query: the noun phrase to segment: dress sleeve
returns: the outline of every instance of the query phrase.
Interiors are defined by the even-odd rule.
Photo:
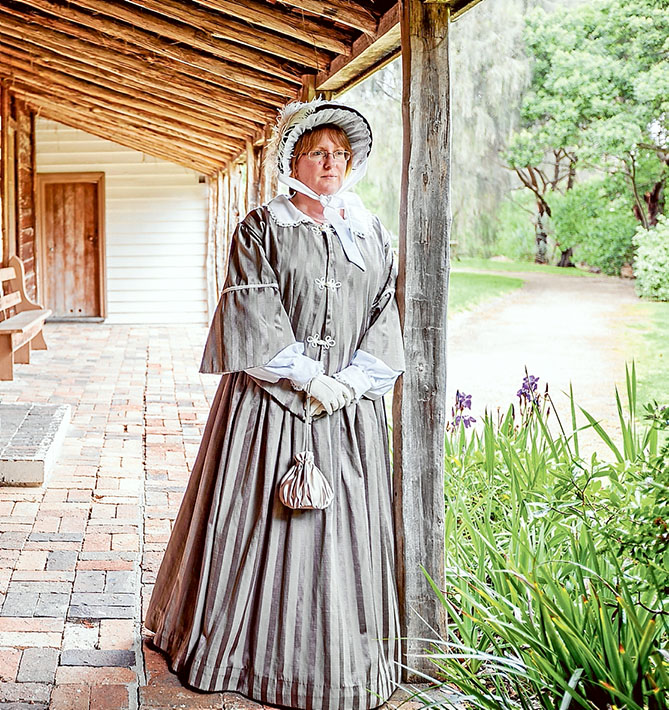
[[[370,399],[379,399],[393,388],[396,380],[401,373],[390,368],[381,360],[362,350],[357,350],[352,359],[351,364],[333,376],[348,385],[353,391],[357,400],[363,397]]]
[[[257,379],[273,383],[282,378],[290,379],[296,387],[302,388],[314,377],[323,373],[324,367],[322,363],[304,355],[305,343],[294,343],[281,351],[270,361],[263,366],[246,369],[246,373]]]
[[[378,223],[383,235],[384,243],[384,270],[380,289],[371,307],[369,316],[368,325],[358,345],[357,350],[362,350],[383,363],[392,370],[400,374],[405,371],[405,365],[402,334],[395,292],[397,273],[393,252],[388,232]]]
[[[277,276],[268,260],[263,247],[263,238],[258,216],[251,212],[238,226],[232,238],[226,281],[213,317],[203,355],[200,372],[221,374],[240,371],[266,364],[279,352],[296,341],[288,316],[281,301]]]

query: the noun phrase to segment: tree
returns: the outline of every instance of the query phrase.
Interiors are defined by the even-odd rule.
[[[576,168],[623,176],[630,192],[635,217],[646,228],[656,223],[658,215],[664,212],[664,189],[669,171],[669,137],[667,123],[669,112],[669,2],[665,0],[596,0],[586,5],[560,10],[549,15],[538,7],[527,18],[525,38],[527,49],[534,61],[531,85],[523,101],[521,130],[515,135],[505,155],[508,166],[515,171],[523,184],[535,194],[537,205],[537,257],[541,260],[541,242],[545,242],[544,215],[551,215],[546,193],[553,191],[564,192],[575,185]]]

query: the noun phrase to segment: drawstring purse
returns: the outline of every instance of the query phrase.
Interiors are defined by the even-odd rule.
[[[303,450],[295,455],[295,463],[288,472],[284,475],[279,484],[279,498],[282,503],[289,508],[297,510],[306,509],[325,509],[330,505],[333,499],[333,491],[329,482],[322,472],[315,464],[313,450],[310,451],[312,419],[309,388],[307,386],[305,402],[305,415],[306,423],[304,429]]]

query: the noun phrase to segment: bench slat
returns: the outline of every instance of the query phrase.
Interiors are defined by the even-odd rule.
[[[22,301],[20,292],[16,291],[17,292],[11,292],[3,296],[0,296],[0,310],[6,309],[16,305]]]
[[[0,334],[11,334],[22,333],[27,330],[35,323],[42,323],[53,312],[49,309],[40,309],[38,310],[32,310],[24,311],[4,321],[0,322]]]
[[[14,267],[4,267],[0,269],[0,281],[12,280],[16,277],[16,273]]]

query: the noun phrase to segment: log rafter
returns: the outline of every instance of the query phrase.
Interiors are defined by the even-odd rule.
[[[128,97],[112,91],[86,87],[85,82],[78,82],[73,79],[63,84],[56,83],[52,75],[52,83],[45,87],[43,78],[28,70],[23,63],[19,70],[13,69],[9,63],[0,56],[0,64],[5,74],[11,76],[10,85],[16,93],[18,87],[35,92],[47,99],[51,98],[58,102],[62,100],[74,100],[89,108],[94,113],[101,113],[117,117],[118,121],[128,120],[162,127],[166,130],[172,129],[176,134],[181,135],[210,148],[215,151],[219,145],[234,145],[235,141],[220,131],[194,127],[174,112],[157,113],[151,110],[152,105],[145,102],[131,101]]]
[[[250,27],[246,24],[235,20],[218,12],[214,12],[175,0],[129,0],[135,5],[146,10],[162,14],[169,18],[194,26],[213,37],[242,44],[312,69],[322,69],[332,58],[332,54],[324,51],[313,45],[300,42],[286,36]]]
[[[61,60],[58,55],[48,54],[43,49],[39,54],[24,52],[6,44],[6,39],[0,29],[0,65],[8,68],[9,75],[20,79],[24,76],[31,76],[42,79],[46,88],[53,82],[56,86],[71,87],[86,92],[90,90],[104,97],[113,97],[112,91],[117,94],[116,102],[129,102],[131,106],[138,106],[165,118],[171,117],[188,123],[195,129],[201,128],[219,133],[223,136],[231,136],[247,140],[254,131],[253,123],[246,128],[237,124],[232,124],[221,127],[227,116],[200,110],[195,102],[179,103],[174,96],[167,94],[162,95],[156,88],[150,93],[141,93],[142,99],[137,99],[135,95],[128,99],[114,82],[114,75],[101,69],[95,70],[88,65],[81,65],[74,61]],[[134,82],[129,77],[125,80],[132,87]]]
[[[192,92],[200,96],[210,96],[217,105],[226,106],[231,113],[243,119],[254,120],[262,125],[274,112],[274,101],[262,92],[244,91],[244,87],[225,80],[209,72],[199,70],[168,58],[158,58],[146,51],[136,51],[126,43],[99,34],[85,28],[81,29],[56,19],[57,30],[34,23],[31,15],[0,7],[0,30],[19,43],[26,43],[50,50],[58,54],[95,67],[100,66],[117,72],[124,78],[134,76],[139,80],[146,79],[151,86],[152,82],[166,83],[183,92],[182,96],[190,96]],[[77,32],[75,37],[67,32]]]
[[[279,6],[273,6],[259,0],[246,0],[242,2],[235,0],[195,0],[200,6],[212,9],[251,23],[258,27],[263,27],[284,35],[292,37],[306,43],[337,54],[346,54],[349,50],[353,37],[347,33],[333,26],[326,26],[314,19],[299,16],[283,9]]]
[[[47,12],[67,18],[71,15],[81,22],[85,22],[85,14],[76,8],[81,8],[103,22],[107,18],[115,22],[107,22],[110,29],[119,30],[116,21],[125,23],[136,30],[141,27],[144,33],[152,34],[159,38],[184,43],[193,48],[223,59],[238,63],[242,66],[253,66],[255,70],[290,81],[298,80],[299,72],[296,67],[292,67],[263,52],[250,48],[241,43],[212,39],[206,33],[183,21],[190,13],[179,13],[179,18],[175,17],[174,8],[171,15],[173,21],[146,11],[139,6],[126,4],[122,2],[105,0],[69,0],[68,5],[63,6],[52,0],[15,0]],[[193,19],[197,25],[197,13]],[[169,8],[169,0],[165,3]]]
[[[368,34],[373,34],[377,27],[377,21],[373,13],[360,3],[353,0],[279,0],[280,3],[304,10],[324,18],[342,23]]]
[[[85,95],[95,95],[108,101],[110,106],[125,104],[168,120],[172,118],[188,125],[196,132],[202,130],[219,134],[221,138],[230,136],[247,140],[253,132],[252,128],[244,129],[235,124],[223,126],[215,117],[193,109],[193,104],[179,104],[170,97],[144,93],[141,99],[117,91],[117,87],[108,88],[109,73],[99,70],[95,73],[88,69],[83,70],[74,62],[63,62],[57,58],[31,55],[4,44],[3,39],[0,32],[0,66],[7,69],[7,75],[19,80],[28,77],[39,80],[44,87],[54,86],[65,88],[71,88]],[[48,87],[44,92],[48,95]]]
[[[295,95],[299,87],[294,82],[299,82],[297,75],[290,81],[282,77],[268,75],[230,61],[216,57],[187,45],[164,39],[146,30],[99,15],[91,14],[78,9],[69,4],[61,5],[51,0],[12,0],[29,7],[34,23],[63,31],[74,36],[81,36],[81,29],[89,29],[125,43],[147,50],[155,55],[155,61],[161,61],[164,56],[188,66],[192,66],[255,90],[265,92],[275,97],[275,101],[285,100]],[[49,14],[33,14],[36,8]],[[14,9],[4,5],[5,10],[12,13]],[[65,26],[56,20],[65,20]]]
[[[154,130],[166,136],[190,143],[194,151],[205,156],[218,157],[224,153],[237,150],[237,146],[243,146],[243,141],[230,139],[225,142],[217,142],[185,129],[183,125],[168,121],[144,116],[140,112],[129,109],[124,111],[101,106],[99,101],[94,101],[82,96],[71,90],[57,89],[51,88],[47,93],[41,88],[40,82],[23,76],[21,81],[11,81],[10,86],[13,93],[28,100],[37,101],[43,106],[79,108],[90,117],[100,117],[120,127],[133,127],[140,130]]]

